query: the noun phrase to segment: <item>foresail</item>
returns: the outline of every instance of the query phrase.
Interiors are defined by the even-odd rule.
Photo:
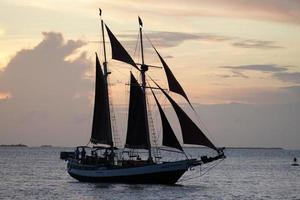
[[[95,144],[106,144],[111,145],[113,144],[110,119],[108,103],[107,88],[102,70],[97,54],[96,55],[96,70],[95,91],[94,112],[91,138],[91,142]]]
[[[139,70],[139,69],[129,54],[122,45],[117,39],[108,27],[109,26],[105,25],[106,27],[107,32],[110,40],[112,53],[112,59],[118,60],[129,64],[133,66],[134,67]]]
[[[162,145],[178,149],[181,151],[183,151],[183,150],[178,140],[177,139],[176,135],[175,135],[173,130],[167,118],[154,93],[152,89],[151,90],[153,95],[159,110],[163,130],[163,134]]]
[[[198,127],[189,117],[180,107],[156,82],[153,82],[157,85],[167,98],[171,104],[174,109],[179,121],[181,128],[182,133],[183,141],[186,144],[193,144],[206,146],[215,150],[218,151],[218,150],[215,146],[205,135]]]
[[[192,108],[193,108],[187,96],[182,87],[177,80],[172,72],[169,67],[161,56],[158,52],[154,46],[153,47],[157,54],[162,64],[166,74],[168,82],[169,88],[170,91],[174,92],[183,96],[188,102]]]
[[[140,85],[135,78],[131,72],[130,90],[129,111],[128,116],[128,120],[127,133],[125,147],[128,148],[144,149],[148,149],[150,148],[147,141],[147,135],[145,119],[145,114],[143,102],[144,100],[143,92]]]

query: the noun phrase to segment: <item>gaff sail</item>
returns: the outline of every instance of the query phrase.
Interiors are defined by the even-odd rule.
[[[168,120],[162,108],[153,91],[154,90],[151,90],[156,103],[157,104],[161,119],[162,126],[163,130],[162,133],[163,136],[162,141],[162,145],[175,148],[181,150],[179,151],[183,151],[183,150]]]
[[[130,85],[130,91],[129,108],[128,117],[127,134],[125,146],[127,148],[145,149],[149,149],[151,148],[148,143],[147,140],[147,132],[145,120],[145,111],[143,102],[145,97],[144,97],[142,89],[140,85],[133,75],[134,74],[130,73],[131,78]]]
[[[105,83],[105,79],[103,73],[100,62],[99,61],[97,53],[96,56],[96,71],[95,90],[94,111],[92,129],[91,137],[90,141],[95,144],[102,144],[113,145],[110,117],[108,99],[107,86]]]

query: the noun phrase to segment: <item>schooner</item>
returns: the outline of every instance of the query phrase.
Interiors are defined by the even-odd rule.
[[[143,35],[143,23],[139,16],[139,37],[141,49],[141,58],[142,63],[136,63],[101,18],[101,25],[104,56],[104,61],[101,66],[98,56],[96,52],[95,100],[94,105],[93,121],[90,142],[94,145],[90,147],[86,146],[77,146],[75,152],[61,152],[61,158],[67,161],[67,169],[70,176],[80,181],[89,182],[141,183],[162,184],[174,184],[189,169],[193,167],[224,159],[223,148],[217,148],[186,113],[166,91],[147,74],[147,72],[151,66],[146,64],[144,58]],[[110,103],[108,81],[109,75],[104,32],[105,28],[110,39],[112,59],[123,62],[131,66],[140,73],[141,80],[139,81],[130,71],[130,90],[128,116],[126,137],[124,148],[120,149],[116,147],[113,135]],[[173,161],[165,161],[159,156],[153,154],[153,148],[151,142],[151,135],[149,128],[147,102],[147,94],[153,96],[159,112],[162,129],[162,145],[172,149],[177,152],[186,156],[182,159]],[[181,128],[183,144],[201,145],[215,150],[217,156],[209,157],[204,155],[199,159],[189,157],[185,152],[177,138],[169,121],[153,89],[163,94],[170,103],[176,114]],[[180,95],[185,98],[191,108],[194,110],[191,103],[182,87],[177,80],[167,64],[154,46],[153,47],[165,72],[167,79],[169,91]],[[140,156],[137,150],[135,154],[131,153],[138,149],[143,149],[147,151],[147,156]],[[129,152],[130,157],[126,158],[122,156],[124,152]],[[150,81],[155,87],[148,84]],[[90,155],[86,153],[89,148]],[[99,9],[101,17],[101,10]]]

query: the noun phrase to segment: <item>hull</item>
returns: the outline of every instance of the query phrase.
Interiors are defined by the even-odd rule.
[[[68,172],[71,176],[79,181],[86,182],[98,182],[121,183],[127,183],[134,184],[138,183],[143,184],[175,184],[178,180],[188,169],[192,164],[194,160],[181,160],[183,161],[168,162],[157,164],[147,165],[135,167],[123,167],[111,168],[107,167],[91,168],[85,168],[77,164],[77,166],[70,163],[68,165]]]

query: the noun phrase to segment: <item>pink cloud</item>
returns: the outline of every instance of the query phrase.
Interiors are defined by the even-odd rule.
[[[300,22],[300,0],[226,0],[189,0],[185,1],[177,0],[172,1],[171,5],[169,1],[151,0],[153,1],[138,1],[138,3],[133,0],[127,0],[117,4],[111,2],[103,4],[103,8],[123,10],[125,12],[131,12],[138,13],[142,11],[144,14],[155,15],[182,16],[195,16],[222,17],[239,18],[271,21],[292,23],[299,24]]]

